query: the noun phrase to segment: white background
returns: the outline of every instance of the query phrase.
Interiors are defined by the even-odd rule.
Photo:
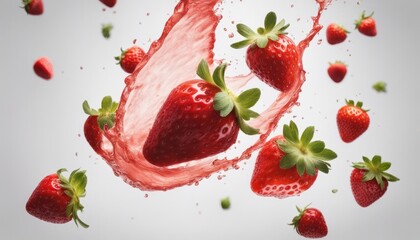
[[[28,16],[17,1],[2,1],[0,9],[0,54],[0,99],[3,108],[1,116],[0,233],[0,239],[182,239],[302,239],[288,224],[296,214],[295,205],[302,206],[310,203],[324,213],[329,229],[328,239],[416,239],[416,228],[420,223],[416,215],[418,201],[416,169],[420,167],[417,150],[420,132],[418,106],[420,85],[417,76],[419,46],[418,23],[412,20],[418,13],[420,5],[417,1],[334,1],[320,21],[324,26],[334,21],[343,25],[351,32],[347,41],[334,47],[326,43],[324,28],[315,39],[304,55],[304,67],[308,74],[299,99],[300,104],[281,120],[279,127],[293,118],[300,128],[314,124],[317,130],[315,138],[324,140],[329,148],[333,149],[340,155],[332,164],[332,171],[327,175],[321,173],[312,188],[300,196],[281,200],[256,196],[250,189],[249,185],[256,154],[250,160],[240,164],[241,169],[227,171],[223,180],[217,180],[217,174],[195,186],[187,186],[165,192],[145,192],[132,188],[114,175],[110,167],[91,150],[84,138],[82,129],[85,118],[81,105],[86,98],[95,108],[105,94],[118,99],[124,87],[125,74],[113,59],[124,48],[131,46],[134,38],[143,49],[148,49],[150,41],[158,38],[177,1],[120,0],[111,10],[96,0],[44,0],[45,11],[42,16]],[[236,23],[243,22],[254,28],[262,25],[265,14],[271,10],[290,23],[289,33],[297,42],[310,29],[310,17],[316,13],[317,6],[314,1],[233,0],[225,2],[221,10],[223,17],[217,29],[216,58],[223,58],[237,66],[227,74],[248,73],[243,56],[245,51],[230,49],[229,44],[241,39],[236,33],[233,39],[227,36],[234,31]],[[89,180],[86,197],[82,200],[86,210],[79,216],[92,226],[88,229],[77,228],[73,223],[55,225],[41,221],[26,213],[25,204],[32,191],[43,177],[63,167],[72,170],[80,167],[87,170]],[[382,155],[384,161],[393,162],[390,172],[401,178],[400,182],[392,183],[383,198],[368,208],[362,208],[357,205],[350,190],[349,180],[351,162],[360,161],[363,155],[370,157],[376,154]],[[365,107],[370,110],[371,124],[368,131],[353,143],[345,144],[340,140],[335,121],[335,114],[343,104],[345,98],[364,101]],[[354,30],[353,23],[363,10],[374,11],[379,35],[374,38],[365,37]],[[55,76],[51,81],[45,81],[34,75],[32,68],[33,63],[39,56],[48,56],[54,64]],[[329,61],[343,60],[349,65],[347,77],[337,85],[329,79],[325,71]],[[112,37],[107,40],[102,37],[100,30],[103,23],[113,23]],[[376,93],[370,86],[377,81],[388,82],[388,93]],[[231,198],[232,206],[230,210],[222,211],[219,200],[226,196]],[[331,193],[332,188],[338,188],[338,193]]]

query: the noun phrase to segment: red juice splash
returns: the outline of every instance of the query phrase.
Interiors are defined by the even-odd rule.
[[[167,22],[160,38],[152,44],[145,58],[137,67],[134,73],[125,79],[126,86],[122,94],[119,107],[116,116],[116,123],[114,127],[103,134],[101,146],[98,152],[114,170],[115,174],[120,176],[129,184],[142,190],[166,190],[185,185],[196,183],[214,173],[231,168],[237,168],[238,162],[250,158],[253,152],[259,149],[266,141],[269,135],[276,127],[282,115],[292,107],[297,102],[301,87],[305,80],[305,74],[302,63],[303,52],[322,27],[319,23],[320,16],[331,0],[317,0],[316,2],[319,6],[317,16],[313,17],[313,26],[307,37],[297,45],[300,58],[300,78],[296,80],[291,90],[286,93],[279,93],[276,99],[260,116],[248,124],[260,129],[260,137],[239,156],[229,159],[220,155],[194,161],[178,166],[166,167],[157,167],[149,163],[142,154],[142,148],[159,110],[171,90],[184,81],[196,79],[196,68],[201,59],[206,59],[211,65],[214,61],[213,49],[215,41],[215,31],[221,17],[215,14],[214,8],[221,0],[204,0],[200,1],[188,0],[181,0],[176,7],[174,13]],[[231,87],[236,90],[246,84],[254,75],[250,74],[245,76],[226,79],[232,82]]]

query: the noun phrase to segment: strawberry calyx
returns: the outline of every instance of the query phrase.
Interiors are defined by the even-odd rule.
[[[122,60],[123,60],[126,53],[127,53],[128,49],[126,50],[125,50],[122,48],[121,47],[121,52],[120,56],[116,56],[114,57],[117,62],[117,63],[115,64],[120,65]]]
[[[234,95],[226,86],[224,76],[227,65],[224,63],[215,68],[212,76],[210,73],[208,63],[203,59],[200,63],[197,70],[197,75],[207,82],[214,85],[218,87],[221,91],[216,94],[214,98],[214,110],[220,112],[220,117],[225,117],[229,115],[233,111],[234,111],[239,124],[240,129],[247,135],[251,135],[258,134],[259,130],[252,127],[244,122],[259,116],[259,114],[249,109],[256,104],[260,97],[261,93],[260,89],[254,88],[247,90],[243,92],[238,96]]]
[[[304,209],[298,207],[297,205],[296,208],[299,213],[299,214],[292,219],[292,223],[290,223],[288,224],[294,226],[294,230],[295,229],[298,227],[300,220],[309,206],[311,204],[309,204],[303,208]]]
[[[116,111],[118,108],[118,103],[113,101],[111,96],[105,96],[102,100],[101,106],[102,107],[97,110],[91,108],[86,100],[83,103],[83,109],[85,113],[91,116],[98,116],[97,121],[99,126],[101,130],[105,130],[105,125],[109,130],[113,127],[115,123],[115,119]]]
[[[346,105],[349,106],[353,106],[358,108],[365,112],[366,112],[370,111],[362,108],[363,104],[363,102],[357,101],[355,105],[355,103],[354,100],[347,100],[346,98],[345,102],[346,100]]]
[[[386,172],[391,166],[391,162],[382,162],[381,156],[377,155],[375,155],[371,160],[363,155],[363,162],[361,162],[353,163],[353,167],[357,169],[365,170],[366,172],[364,174],[362,181],[366,182],[375,179],[378,184],[380,185],[381,189],[384,189],[385,185],[384,181],[382,180],[386,179],[387,181],[394,182],[399,181],[400,179],[393,175]]]
[[[283,19],[277,24],[277,17],[274,12],[270,12],[266,15],[264,23],[264,27],[259,27],[256,32],[247,26],[243,24],[237,24],[237,30],[239,34],[247,39],[232,44],[231,47],[237,49],[239,49],[255,43],[260,48],[265,48],[267,45],[269,40],[276,41],[279,39],[279,35],[286,34],[285,30],[289,27],[289,24],[285,24],[285,20]]]
[[[363,20],[370,18],[373,16],[374,12],[373,11],[370,15],[366,16],[365,13],[365,11],[363,11],[360,18],[359,19],[355,21],[355,29],[358,29],[361,24]]]
[[[62,168],[57,171],[57,174],[60,181],[60,185],[62,189],[64,189],[65,194],[68,195],[71,199],[66,209],[66,215],[70,218],[72,218],[77,226],[81,226],[88,229],[89,225],[83,222],[78,216],[78,210],[83,211],[84,206],[80,202],[80,198],[84,197],[86,194],[87,177],[84,170],[80,171],[79,169],[72,171],[68,179],[62,175],[62,172],[67,171],[66,169]]]
[[[291,120],[289,125],[285,124],[283,128],[283,132],[284,140],[277,140],[277,145],[285,154],[280,163],[280,168],[287,169],[291,168],[295,166],[299,175],[301,176],[306,172],[307,174],[312,176],[316,174],[316,170],[326,173],[328,173],[330,169],[330,164],[327,162],[334,159],[338,156],[335,152],[329,149],[325,148],[325,143],[322,141],[311,141],[313,137],[315,129],[313,126],[307,127],[299,139],[299,133],[296,124]]]

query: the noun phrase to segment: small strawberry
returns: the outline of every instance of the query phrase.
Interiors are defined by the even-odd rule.
[[[113,25],[111,24],[102,24],[102,28],[101,30],[102,34],[105,39],[109,39],[111,36],[111,30],[113,29]]]
[[[265,19],[264,28],[262,27],[258,28],[257,33],[252,30],[247,26],[243,24],[237,24],[237,31],[243,36],[247,39],[233,44],[230,46],[236,49],[242,48],[250,45],[247,50],[246,57],[246,62],[251,71],[260,79],[271,87],[284,92],[288,91],[299,78],[300,73],[299,60],[299,56],[297,48],[294,42],[288,37],[284,31],[288,28],[289,24],[285,25],[285,21],[283,20],[276,24],[277,18],[275,12],[269,12]]]
[[[85,171],[76,170],[71,173],[69,179],[65,178],[62,174],[67,169],[60,169],[56,173],[46,176],[39,184],[33,192],[26,205],[26,211],[33,216],[45,221],[58,224],[67,223],[73,219],[77,226],[80,225],[85,228],[90,227],[78,218],[78,210],[82,211],[84,207],[80,202],[80,198],[85,196],[85,188],[87,184],[87,179]]]
[[[352,191],[356,201],[360,206],[365,207],[369,206],[383,196],[387,190],[388,185],[388,181],[391,182],[399,181],[400,180],[396,177],[384,171],[388,170],[391,166],[390,162],[381,162],[381,156],[375,155],[372,159],[372,161],[366,157],[362,157],[364,162],[353,163],[354,168],[351,174],[350,180]]]
[[[344,42],[347,37],[347,34],[351,32],[348,31],[343,27],[334,23],[333,23],[329,25],[326,30],[326,35],[328,43],[334,45],[339,43]]]
[[[118,102],[113,102],[111,96],[107,96],[103,98],[101,106],[98,110],[92,109],[89,105],[87,101],[83,101],[83,109],[85,113],[89,115],[85,122],[84,127],[84,134],[87,141],[96,153],[101,153],[100,147],[102,143],[103,137],[103,131],[109,129],[113,127],[115,123],[115,116],[118,106]]]
[[[337,124],[339,132],[341,138],[344,142],[349,143],[353,141],[365,132],[368,128],[370,123],[370,119],[368,113],[367,115],[367,110],[362,109],[363,103],[358,101],[355,106],[353,100],[346,101],[347,105],[340,108],[337,114]]]
[[[43,8],[43,0],[22,0],[23,4],[24,4],[24,8],[27,13],[27,14],[32,15],[39,15],[43,14],[44,9]]]
[[[40,57],[42,58],[37,59],[34,64],[33,67],[35,73],[40,77],[46,80],[50,80],[53,76],[53,66],[49,59],[45,57]]]
[[[314,132],[314,127],[310,127],[306,128],[299,140],[299,133],[295,123],[291,120],[290,125],[284,125],[283,130],[283,136],[277,136],[267,142],[260,151],[256,161],[251,181],[251,187],[252,191],[261,196],[270,196],[280,198],[284,198],[298,195],[310,188],[316,179],[319,170],[328,174],[330,165],[327,161],[337,158],[336,153],[331,150],[326,148],[323,141],[315,141],[311,142]]]
[[[100,2],[101,2],[105,5],[111,8],[114,7],[117,1],[118,0],[100,0]]]
[[[151,163],[158,166],[167,166],[203,158],[226,151],[236,141],[239,129],[248,134],[256,134],[260,132],[244,122],[259,115],[248,108],[255,105],[260,96],[260,90],[255,88],[244,91],[237,97],[227,89],[224,78],[226,64],[220,64],[211,76],[206,60],[201,60],[196,74],[203,79],[185,81],[172,90],[157,115],[143,148],[143,153],[146,159]]]
[[[322,212],[315,208],[309,208],[305,207],[303,210],[298,207],[296,207],[299,213],[299,215],[293,218],[291,225],[293,225],[299,235],[308,238],[320,238],[325,237],[328,233],[328,228]]]
[[[375,20],[371,17],[373,16],[373,12],[368,16],[365,15],[365,11],[364,10],[361,16],[355,23],[355,29],[358,29],[359,32],[367,36],[373,37],[377,35],[376,25]]]
[[[337,61],[334,63],[330,63],[330,64],[327,71],[328,73],[328,74],[333,81],[337,83],[341,82],[344,78],[347,72],[347,67],[343,62]]]
[[[125,72],[130,73],[134,72],[134,71],[136,67],[143,59],[145,55],[145,53],[142,48],[141,48],[137,46],[133,46],[125,50],[121,49],[121,55],[116,57],[115,58],[121,66],[121,67]]]

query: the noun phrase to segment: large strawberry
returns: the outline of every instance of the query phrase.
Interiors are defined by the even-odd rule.
[[[85,188],[87,184],[87,178],[85,171],[75,170],[71,173],[69,179],[65,178],[61,173],[67,169],[61,169],[54,173],[43,178],[30,197],[26,205],[26,211],[35,217],[48,222],[60,224],[69,222],[73,219],[76,224],[86,228],[89,226],[78,217],[78,210],[82,211],[84,207],[80,202],[80,198],[85,196]]]
[[[364,10],[361,16],[355,23],[355,28],[358,29],[359,32],[367,36],[373,37],[377,35],[376,23],[374,19],[372,18],[373,14],[373,12],[368,16],[365,15],[365,11]]]
[[[247,50],[246,57],[246,61],[248,66],[255,75],[264,82],[276,89],[284,92],[289,90],[293,85],[293,84],[299,77],[300,72],[298,51],[294,42],[288,37],[284,31],[288,28],[289,24],[285,25],[285,21],[283,20],[276,24],[277,18],[275,12],[269,12],[265,19],[264,27],[259,27],[256,33],[247,26],[243,24],[237,24],[237,31],[247,39],[233,44],[230,46],[237,49],[250,45]]]
[[[50,60],[46,57],[42,57],[38,59],[37,59],[34,64],[33,67],[35,73],[40,77],[46,80],[50,80],[53,76],[54,71],[53,70],[53,66]]]
[[[279,198],[283,198],[298,195],[310,188],[316,179],[319,170],[328,174],[330,165],[327,161],[337,158],[336,153],[331,150],[326,148],[323,141],[315,141],[311,142],[314,132],[314,127],[307,127],[299,139],[298,129],[295,123],[291,120],[290,125],[284,125],[283,130],[283,136],[277,136],[267,142],[260,151],[256,161],[251,183],[251,187],[252,191],[261,196],[270,196]]]
[[[140,61],[142,61],[145,55],[145,53],[142,48],[141,48],[137,46],[133,46],[125,50],[121,49],[121,55],[114,58],[119,62],[116,64],[120,64],[122,69],[126,72],[128,73],[132,73],[133,72]]]
[[[334,82],[338,83],[342,81],[346,75],[347,71],[347,67],[344,63],[340,61],[337,61],[333,63],[330,63],[328,68],[327,70],[328,74],[330,77]]]
[[[370,123],[370,119],[368,113],[367,115],[367,110],[362,109],[363,103],[358,101],[355,105],[353,100],[346,101],[346,105],[340,108],[337,114],[337,124],[339,132],[341,138],[344,142],[348,143],[353,141],[365,132],[368,128]]]
[[[358,162],[353,164],[354,169],[351,174],[350,180],[352,191],[356,201],[360,206],[365,207],[369,206],[383,196],[387,190],[388,182],[394,182],[399,180],[398,178],[384,171],[388,170],[391,166],[391,162],[383,162],[382,164],[381,156],[375,155],[372,159],[372,161],[366,157],[363,157],[363,162]]]
[[[43,5],[43,0],[23,0],[24,8],[27,13],[27,14],[34,15],[40,15],[42,14],[44,10]]]
[[[303,209],[296,207],[299,213],[299,215],[293,218],[291,225],[293,225],[299,235],[308,238],[320,238],[325,237],[328,233],[328,228],[325,220],[323,215],[321,211],[315,208],[308,208],[306,207]]]
[[[347,37],[347,34],[350,32],[343,27],[334,23],[333,23],[329,25],[326,30],[326,35],[328,43],[332,44],[333,45],[343,42],[344,42]]]
[[[103,135],[103,130],[109,129],[113,127],[115,123],[115,117],[116,111],[118,107],[118,102],[113,102],[111,96],[105,96],[102,101],[101,106],[98,110],[92,109],[89,105],[87,101],[83,101],[83,109],[85,113],[89,115],[85,122],[84,127],[84,134],[87,141],[95,152],[99,153],[101,148],[99,147],[102,143]]]
[[[259,115],[255,112],[249,109],[256,104],[260,96],[260,90],[256,88],[247,90],[236,96],[226,88],[224,77],[226,64],[222,64],[216,68],[212,77],[206,61],[201,60],[196,74],[204,80],[190,80],[182,83],[172,90],[157,115],[143,148],[143,153],[146,159],[151,163],[158,166],[166,166],[203,158],[225,151],[236,142],[239,128],[246,134],[256,134],[260,132],[244,122]]]
[[[100,0],[103,4],[111,8],[114,7],[115,3],[116,5],[117,0]]]

